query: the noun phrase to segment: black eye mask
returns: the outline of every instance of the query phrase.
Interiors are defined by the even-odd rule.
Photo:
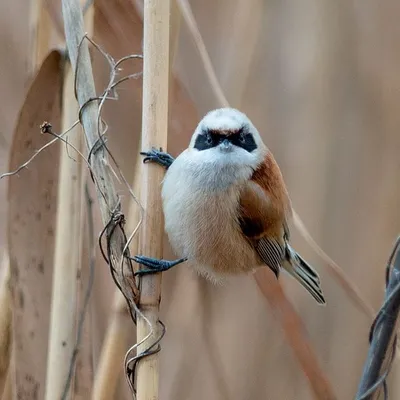
[[[205,131],[198,135],[194,144],[194,148],[200,151],[212,148],[218,146],[222,141],[226,139],[230,141],[234,146],[240,147],[249,152],[251,152],[257,148],[257,146],[255,142],[252,134],[244,132],[242,129],[234,133],[227,135],[222,135],[213,131]]]

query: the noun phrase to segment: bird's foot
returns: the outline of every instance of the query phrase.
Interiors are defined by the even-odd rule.
[[[130,258],[137,263],[147,267],[147,269],[142,269],[135,272],[136,277],[138,275],[152,274],[161,272],[166,271],[177,265],[187,261],[187,258],[183,258],[171,261],[170,260],[156,259],[148,257],[138,255]]]
[[[149,162],[154,162],[168,169],[173,162],[174,161],[174,157],[173,157],[169,154],[165,152],[163,152],[161,148],[158,150],[154,148],[153,147],[150,151],[144,152],[140,152],[140,154],[146,156],[143,160],[144,163]]]

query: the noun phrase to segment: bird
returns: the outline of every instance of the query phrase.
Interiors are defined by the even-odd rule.
[[[188,261],[198,273],[216,283],[221,282],[228,276],[246,274],[264,267],[270,268],[278,280],[281,270],[286,271],[302,285],[319,304],[326,304],[318,273],[291,247],[289,225],[292,215],[291,201],[280,169],[272,153],[264,143],[258,131],[246,114],[234,108],[220,108],[208,112],[198,124],[191,138],[188,148],[175,158],[163,151],[154,149],[140,153],[146,156],[143,162],[155,162],[167,168],[161,191],[166,233],[174,252],[181,257],[175,261],[159,260],[139,255],[131,258],[148,269],[138,270],[138,274],[154,273],[167,270],[181,263]]]

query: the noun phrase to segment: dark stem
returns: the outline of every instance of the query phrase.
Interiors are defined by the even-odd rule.
[[[359,386],[356,399],[361,400],[377,399],[383,390],[386,399],[386,385],[385,381],[390,369],[394,356],[396,345],[396,329],[400,307],[400,237],[396,243],[388,264],[386,293],[384,302],[375,320],[371,330],[370,346],[362,377]],[[391,273],[390,269],[393,264]]]

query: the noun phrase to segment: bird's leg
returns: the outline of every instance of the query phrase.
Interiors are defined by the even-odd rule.
[[[162,272],[168,270],[173,267],[186,261],[187,261],[187,258],[183,258],[171,261],[170,260],[156,259],[148,257],[137,255],[139,256],[134,256],[129,258],[138,263],[148,268],[146,269],[142,269],[135,272],[135,275],[139,275],[152,274]]]
[[[144,163],[149,162],[154,162],[168,169],[173,162],[174,161],[174,157],[173,157],[169,154],[165,152],[163,152],[161,148],[158,150],[154,148],[153,147],[150,151],[144,152],[140,152],[140,154],[146,156],[143,160]]]

